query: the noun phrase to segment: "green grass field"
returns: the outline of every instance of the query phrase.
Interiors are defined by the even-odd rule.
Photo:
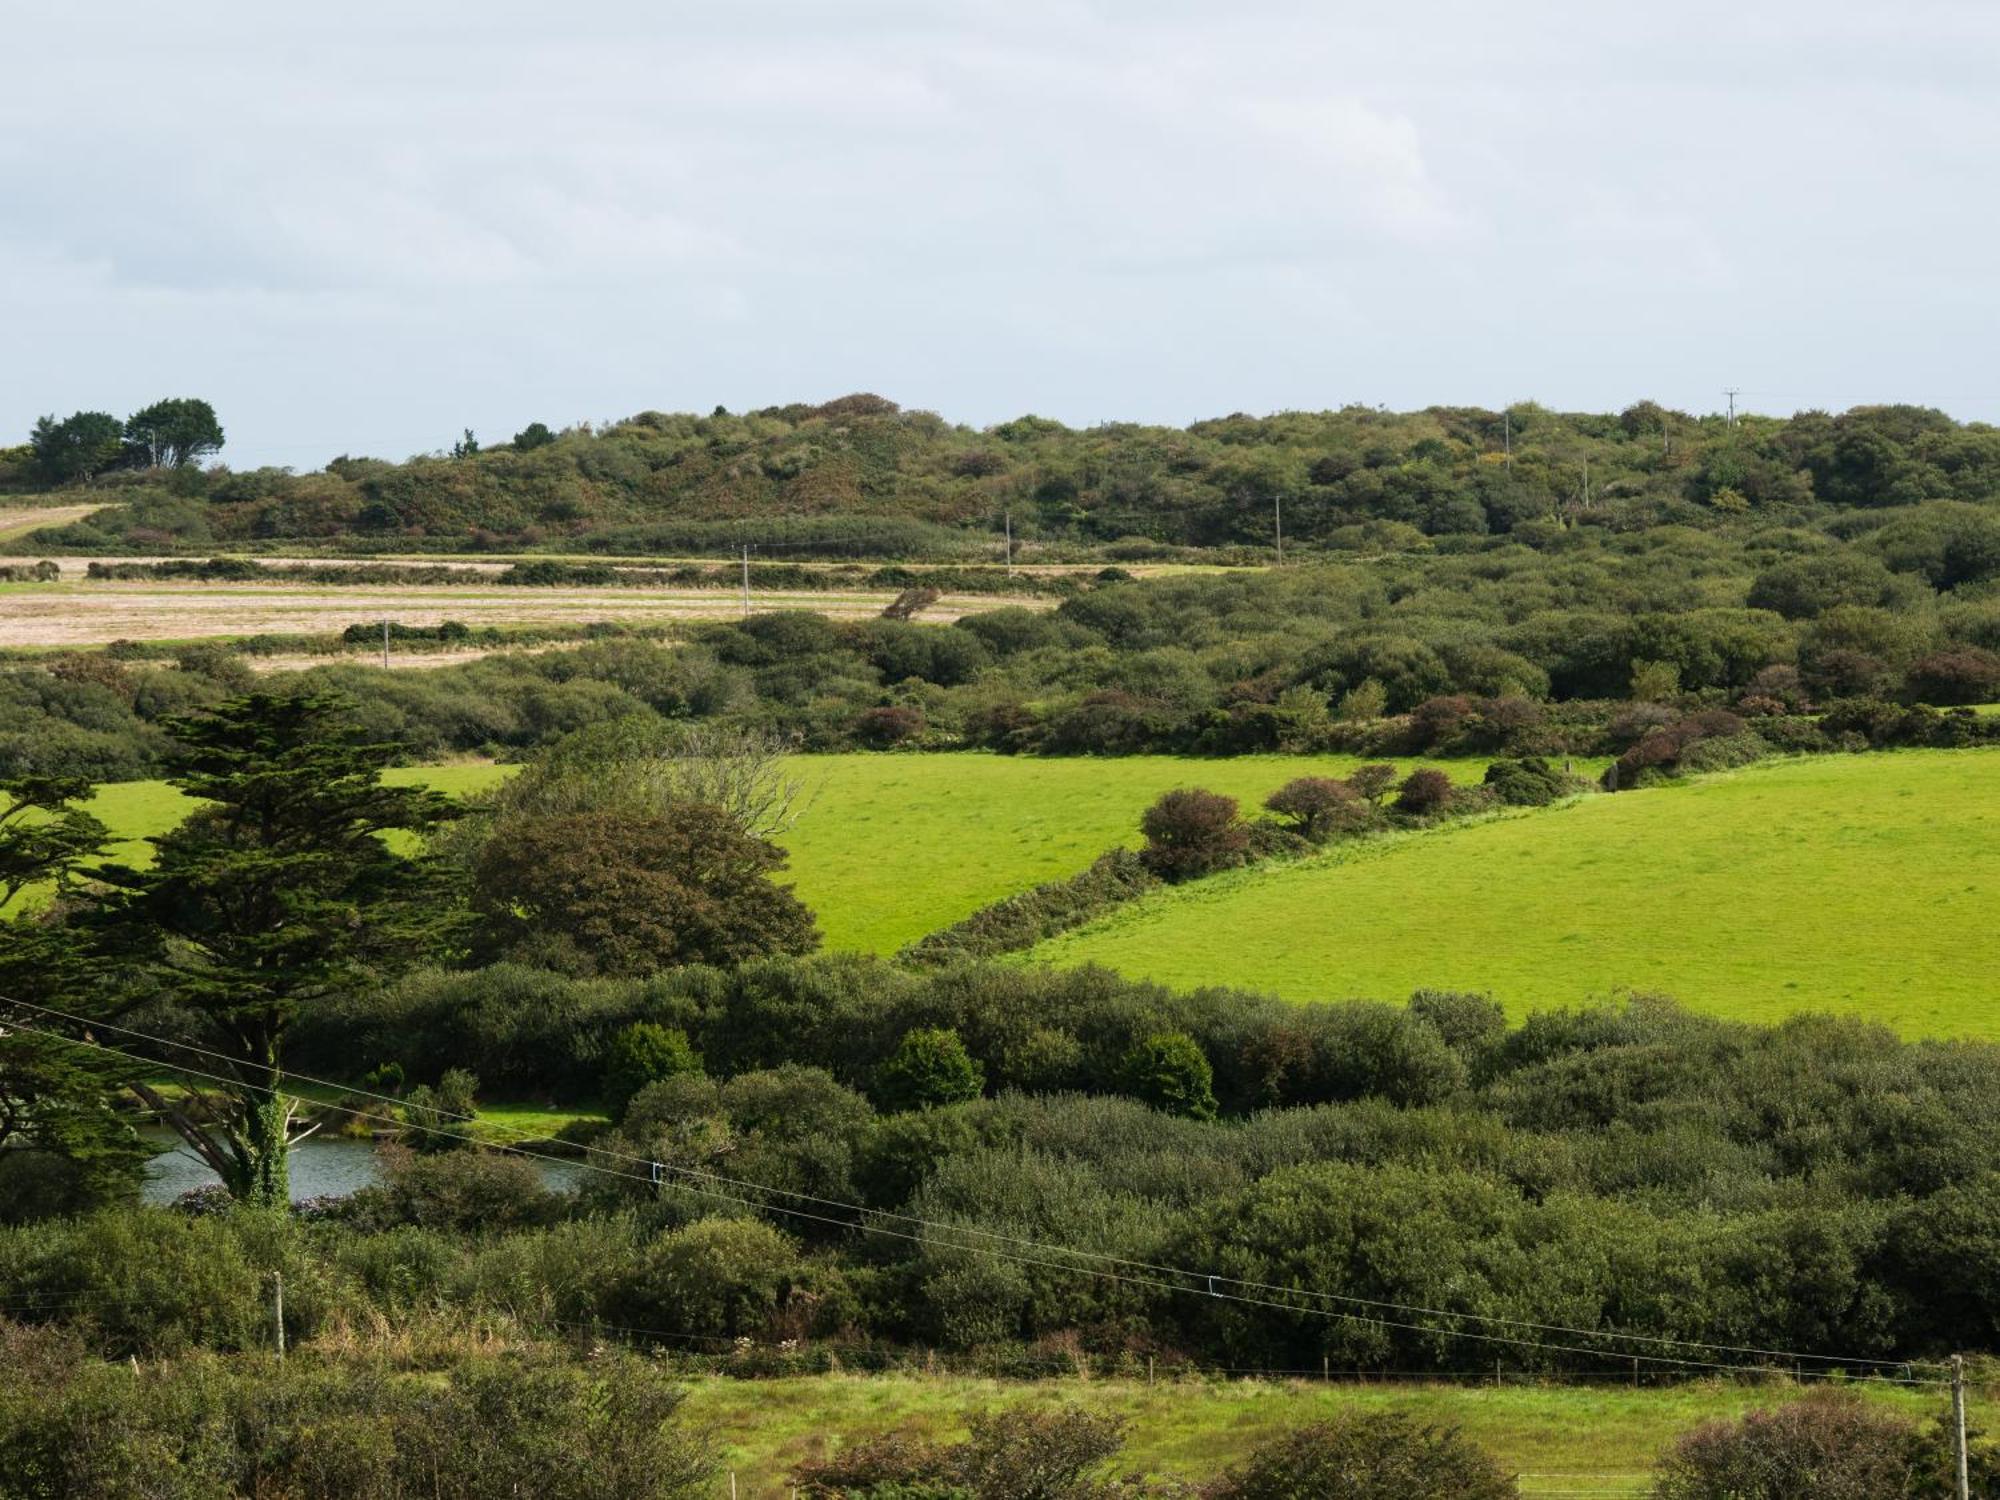
[[[1402,997],[1421,985],[1487,990],[1515,1015],[1629,989],[1670,993],[1698,1010],[1765,1022],[1808,1008],[1880,1019],[1906,1035],[2000,1038],[2000,930],[1991,919],[2000,890],[2000,757],[1973,751],[1927,751],[1789,760],[1680,784],[1365,844],[1305,863],[1240,872],[1153,896],[1033,950],[1032,960],[1054,964],[1099,963],[1173,984],[1232,983],[1295,998]]]
[[[972,754],[932,755],[846,754],[797,757],[793,769],[811,790],[811,801],[784,842],[792,857],[789,877],[818,917],[829,949],[890,952],[1005,895],[1079,871],[1115,843],[1138,843],[1137,822],[1145,807],[1164,790],[1195,784],[1240,797],[1249,808],[1294,775],[1346,773],[1361,761],[1350,757],[1302,758],[1267,756],[1202,761],[1169,757],[1051,760]],[[144,838],[172,828],[192,804],[161,781],[101,786],[89,808],[123,840],[114,857],[144,859]],[[422,781],[461,796],[507,773],[487,764],[459,764],[393,771],[390,779]],[[1477,781],[1484,761],[1438,762],[1460,780]]]
[[[915,755],[800,756],[797,766],[818,795],[784,841],[792,856],[791,874],[802,898],[819,914],[828,948],[889,952],[1011,893],[1075,873],[1115,844],[1137,844],[1139,815],[1163,791],[1194,784],[1240,798],[1249,812],[1271,791],[1297,775],[1345,775],[1361,762],[1358,758],[1257,756],[1212,760],[1149,756],[1108,759],[1035,759],[977,754]],[[1478,781],[1484,761],[1440,763],[1458,780]]]
[[[1790,1399],[1794,1390],[1702,1382],[1664,1388],[1321,1384],[1307,1381],[1161,1382],[1055,1380],[1025,1384],[958,1378],[840,1375],[766,1380],[706,1379],[691,1386],[687,1409],[697,1420],[712,1424],[745,1497],[785,1497],[788,1474],[800,1461],[828,1452],[830,1432],[848,1441],[908,1425],[940,1439],[961,1437],[970,1414],[1019,1403],[1080,1404],[1126,1417],[1130,1423],[1123,1468],[1205,1478],[1286,1428],[1347,1411],[1396,1409],[1424,1422],[1458,1426],[1521,1476],[1522,1494],[1533,1498],[1643,1495],[1651,1462],[1681,1433],[1700,1423]],[[1919,1420],[1938,1414],[1939,1402],[1909,1392],[1872,1388],[1869,1396]],[[1984,1427],[1985,1402],[1974,1402],[1975,1420]]]
[[[1808,1008],[1874,1016],[1906,1034],[2000,1038],[2000,1005],[1989,1000],[2000,935],[1989,916],[2000,887],[2000,756],[1943,751],[1789,760],[1683,784],[1356,845],[1317,860],[1232,874],[1154,896],[1033,951],[1033,962],[1095,962],[1178,985],[1230,982],[1294,998],[1399,997],[1424,984],[1489,990],[1515,1014],[1632,989],[1668,992],[1699,1009],[1765,1021]],[[1295,774],[1345,772],[1352,760],[1296,758],[1043,760],[974,755],[801,756],[796,764],[815,794],[786,842],[799,894],[819,915],[829,948],[889,952],[1006,894],[1076,871],[1115,842],[1135,842],[1138,813],[1164,789],[1199,783],[1253,803]],[[127,840],[170,828],[187,804],[161,782],[102,787],[92,809]],[[462,794],[506,773],[488,764],[462,764],[395,772]],[[1481,764],[1456,762],[1452,774],[1474,781]]]

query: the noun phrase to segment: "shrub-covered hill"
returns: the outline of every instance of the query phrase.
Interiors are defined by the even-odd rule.
[[[1439,535],[1549,536],[1576,522],[1625,529],[1671,523],[1711,526],[1947,501],[1990,503],[2000,498],[2000,430],[1907,405],[1802,413],[1788,419],[1696,417],[1643,401],[1616,414],[1556,413],[1528,403],[1498,411],[1446,407],[1399,414],[1359,406],[1328,412],[1226,417],[1174,428],[1115,423],[1081,430],[1032,416],[977,430],[870,395],[704,416],[650,412],[599,427],[532,428],[513,443],[398,463],[341,456],[320,471],[128,470],[98,477],[98,493],[123,503],[88,520],[43,533],[39,545],[77,552],[318,542],[401,548],[548,546],[622,553],[715,550],[746,542],[833,554],[944,555],[994,547],[1009,515],[1017,538],[1078,544],[1133,538],[1178,546],[1271,548],[1278,517],[1291,544],[1381,552]],[[0,490],[38,486],[28,449],[0,453]],[[1941,563],[1945,571],[1988,569],[2000,553],[1989,537]]]

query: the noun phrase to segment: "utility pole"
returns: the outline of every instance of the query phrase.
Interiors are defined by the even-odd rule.
[[[283,1288],[282,1273],[274,1272],[272,1278],[273,1299],[272,1310],[274,1345],[279,1361],[283,1361],[286,1353],[283,1314]]]
[[[1965,1385],[1963,1355],[1953,1354],[1951,1363],[1953,1436],[1955,1467],[1955,1493],[1958,1500],[1970,1500],[1968,1449],[1967,1444]]]
[[[1732,428],[1736,425],[1736,409],[1735,402],[1741,388],[1725,388],[1725,394],[1728,400],[1727,421],[1728,426]]]
[[[1512,465],[1511,434],[1511,409],[1503,410],[1503,441],[1505,457],[1505,467],[1511,475]]]
[[[385,670],[389,668],[390,640],[390,621],[385,617],[382,622],[382,664]]]
[[[749,549],[746,543],[742,550],[741,578],[742,600],[742,614],[747,618],[751,612],[749,562]]]
[[[1276,563],[1280,568],[1283,564],[1282,512],[1282,497],[1277,495],[1274,499],[1274,535]]]
[[[1011,533],[1011,511],[1005,511],[1004,516],[1006,543],[1006,568],[1008,576],[1013,576],[1013,567]]]
[[[1589,509],[1590,503],[1590,496],[1588,455],[1586,451],[1582,460],[1582,505],[1585,510]]]

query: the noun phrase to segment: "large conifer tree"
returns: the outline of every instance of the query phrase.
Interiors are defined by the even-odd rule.
[[[219,1091],[172,1099],[142,1083],[136,1090],[243,1201],[276,1207],[286,1203],[294,1101],[281,1095],[285,1033],[304,1008],[356,984],[382,982],[449,945],[459,913],[450,875],[436,860],[395,850],[384,835],[418,832],[453,814],[453,804],[432,790],[385,785],[380,773],[395,757],[394,746],[368,742],[351,724],[344,701],[330,695],[256,693],[170,724],[180,746],[172,785],[207,804],[154,843],[151,868],[105,867],[105,891],[90,916],[100,957],[123,970],[128,1004],[161,1002],[181,1019],[181,1037],[209,1051],[170,1054],[167,1060],[223,1076]]]

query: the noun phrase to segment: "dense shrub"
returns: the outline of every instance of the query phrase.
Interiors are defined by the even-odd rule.
[[[1453,789],[1448,775],[1440,770],[1426,768],[1414,771],[1401,783],[1395,803],[1397,810],[1416,816],[1426,816],[1443,811],[1451,800]]]
[[[407,1126],[404,1133],[407,1144],[420,1152],[446,1151],[466,1144],[470,1118],[475,1110],[479,1081],[476,1075],[463,1068],[449,1068],[443,1072],[436,1086],[420,1085],[410,1090],[401,1109]]]
[[[893,1111],[928,1108],[979,1098],[984,1085],[984,1069],[968,1054],[956,1031],[944,1028],[926,1028],[907,1032],[893,1054],[883,1063],[876,1076],[874,1095],[883,1108]]]
[[[719,1338],[762,1334],[781,1310],[804,1271],[795,1248],[782,1234],[759,1221],[710,1217],[660,1236],[647,1250],[640,1267],[607,1295],[606,1310],[613,1321],[644,1330]]]
[[[361,1189],[339,1207],[340,1218],[375,1229],[407,1225],[464,1232],[512,1230],[555,1222],[567,1213],[567,1199],[545,1188],[536,1164],[523,1156],[472,1148],[429,1156],[388,1147],[381,1152],[382,1184]]]
[[[1489,765],[1483,777],[1483,784],[1491,789],[1502,803],[1512,806],[1546,806],[1579,789],[1581,785],[1537,756],[1516,760],[1498,760]]]
[[[648,817],[596,812],[535,816],[503,821],[479,851],[473,870],[474,901],[482,919],[482,945],[493,956],[525,956],[580,973],[643,974],[687,963],[732,964],[767,953],[800,953],[817,946],[819,936],[810,913],[791,892],[770,878],[786,858],[776,846],[745,831],[737,819],[719,807],[681,802]]]
[[[1743,1495],[1764,1500],[1894,1500],[1946,1495],[1950,1460],[1945,1443],[1923,1436],[1909,1419],[1871,1405],[1850,1392],[1816,1391],[1773,1409],[1754,1410],[1737,1422],[1720,1421],[1704,1424],[1680,1438],[1658,1465],[1652,1493],[1660,1500],[1734,1500]]]
[[[926,936],[898,955],[905,961],[931,966],[1029,948],[1044,939],[1079,926],[1156,886],[1157,880],[1137,853],[1121,848],[1107,852],[1074,877],[1047,882],[982,908],[951,926]]]
[[[1164,1112],[1198,1120],[1212,1120],[1216,1114],[1211,1065],[1197,1043],[1190,1036],[1175,1032],[1148,1036],[1127,1053],[1120,1065],[1118,1077],[1124,1091]]]
[[[621,1119],[632,1098],[647,1085],[669,1077],[703,1072],[703,1063],[683,1031],[650,1022],[636,1022],[622,1028],[613,1035],[606,1050],[601,1090],[603,1106],[613,1119]]]
[[[800,1492],[814,1500],[1091,1500],[1134,1491],[1098,1482],[1091,1476],[1123,1447],[1123,1422],[1079,1408],[1044,1410],[1019,1406],[972,1416],[968,1438],[947,1446],[896,1431],[846,1447],[827,1459],[808,1462],[792,1474]]]
[[[370,1360],[229,1363],[206,1361],[145,1368],[76,1363],[54,1378],[0,1383],[0,1442],[6,1494],[26,1500],[121,1500],[134,1494],[181,1500],[258,1495],[338,1495],[344,1500],[403,1500],[416,1485],[430,1500],[488,1500],[527,1493],[549,1500],[692,1500],[712,1488],[713,1459],[677,1414],[682,1394],[663,1374],[631,1356],[606,1351],[586,1366],[541,1353],[508,1358],[464,1357],[443,1372],[396,1372]]]
[[[876,706],[863,711],[855,718],[854,737],[865,747],[875,749],[889,749],[920,738],[927,727],[922,709],[913,705]]]
[[[1200,789],[1180,789],[1164,793],[1143,815],[1140,826],[1147,842],[1139,857],[1150,871],[1165,880],[1176,881],[1196,878],[1241,862],[1249,848],[1249,834],[1239,819],[1236,799]]]
[[[1420,1500],[1512,1500],[1520,1494],[1517,1484],[1489,1455],[1455,1429],[1424,1426],[1401,1414],[1389,1412],[1349,1417],[1300,1428],[1266,1444],[1203,1491],[1206,1500]]]

